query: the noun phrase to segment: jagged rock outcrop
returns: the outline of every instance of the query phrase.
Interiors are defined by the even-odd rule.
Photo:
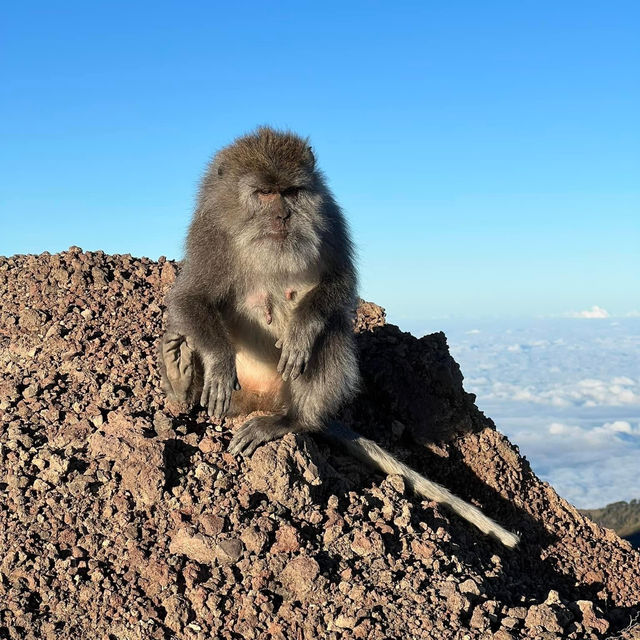
[[[523,537],[521,547],[511,552],[438,506],[407,494],[401,478],[375,474],[320,438],[291,435],[260,448],[249,461],[226,453],[233,422],[218,424],[202,412],[168,404],[159,388],[154,346],[162,328],[163,298],[178,269],[175,263],[70,250],[58,255],[0,257],[0,632],[0,638],[32,639],[115,638],[498,638],[605,638],[623,631],[640,607],[640,555],[612,532],[592,523],[535,476],[525,459],[475,406],[441,333],[418,339],[384,322],[384,311],[369,302],[361,305],[356,323],[363,376],[363,391],[341,418],[433,479],[441,482]],[[637,626],[619,637],[632,638]]]

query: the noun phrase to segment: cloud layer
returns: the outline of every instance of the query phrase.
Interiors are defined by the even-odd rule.
[[[460,363],[465,379],[465,388],[478,396],[477,403],[525,454],[538,475],[552,484],[561,495],[579,507],[598,507],[614,501],[640,498],[640,484],[637,471],[640,458],[640,319],[631,317],[592,323],[581,318],[545,319],[524,323],[487,321],[481,324],[444,326],[454,358]]]

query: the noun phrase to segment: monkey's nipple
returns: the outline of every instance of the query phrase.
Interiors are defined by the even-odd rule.
[[[297,292],[295,290],[291,289],[287,289],[285,292],[285,296],[287,300],[289,300],[293,301],[295,298]]]

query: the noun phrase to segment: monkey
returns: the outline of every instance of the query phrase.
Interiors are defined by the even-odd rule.
[[[159,363],[164,391],[173,399],[203,406],[215,418],[263,412],[249,419],[233,434],[228,451],[249,456],[262,444],[290,433],[322,433],[339,442],[355,457],[388,474],[400,474],[417,494],[445,505],[484,532],[513,548],[520,540],[470,504],[409,468],[374,442],[363,437],[334,419],[336,412],[358,392],[360,376],[353,324],[357,284],[353,246],[346,220],[319,168],[308,140],[293,133],[262,127],[237,139],[214,155],[200,184],[192,220],[187,234],[183,264],[166,300],[166,332],[159,342]]]

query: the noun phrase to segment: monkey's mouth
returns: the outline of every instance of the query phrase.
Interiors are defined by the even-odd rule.
[[[283,242],[287,239],[289,235],[289,231],[281,231],[277,232],[272,232],[265,234],[264,238],[275,241],[279,242]]]

